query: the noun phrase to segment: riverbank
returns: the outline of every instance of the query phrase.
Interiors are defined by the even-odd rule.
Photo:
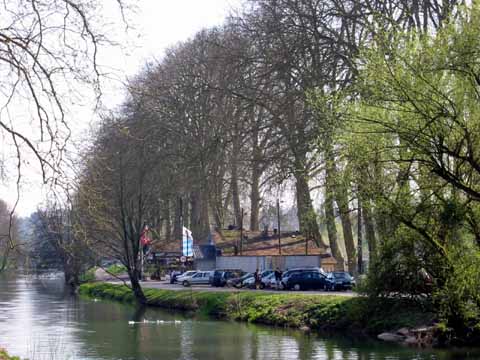
[[[246,292],[233,291],[229,292],[198,291],[184,290],[176,291],[159,289],[144,289],[148,305],[169,309],[203,314],[217,318],[250,322],[276,326],[296,328],[306,331],[333,331],[353,333],[374,337],[383,332],[406,328],[410,329],[429,324],[433,321],[433,314],[422,310],[418,304],[405,299],[384,299],[373,302],[369,299],[361,297],[322,296],[302,294],[282,293]],[[135,299],[131,291],[127,286],[104,283],[87,283],[80,286],[80,293],[92,297],[103,298],[126,302],[134,303]]]

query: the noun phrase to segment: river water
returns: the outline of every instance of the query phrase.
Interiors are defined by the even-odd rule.
[[[315,335],[307,335],[296,331],[200,318],[190,318],[183,315],[153,308],[143,309],[128,305],[95,299],[88,299],[72,296],[64,289],[62,280],[57,278],[32,278],[24,277],[8,278],[0,277],[0,347],[6,347],[11,354],[32,360],[77,359],[99,360],[104,359],[160,359],[205,360],[224,359],[228,360],[279,359],[291,360],[296,359],[368,359],[383,360],[418,359],[480,359],[480,353],[415,351],[411,349],[362,340],[353,340],[346,337],[322,337]]]

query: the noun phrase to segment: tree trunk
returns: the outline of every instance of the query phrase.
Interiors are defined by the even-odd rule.
[[[259,189],[260,175],[259,164],[254,161],[252,172],[252,177],[251,182],[252,180],[250,199],[251,203],[250,212],[250,231],[259,231],[259,222],[260,200],[260,193]]]
[[[164,229],[165,239],[167,243],[170,243],[172,239],[171,236],[172,236],[171,231],[172,231],[171,226],[171,220],[170,203],[170,199],[167,198],[164,203],[164,213],[163,218],[164,216]]]
[[[345,267],[345,261],[342,254],[339,246],[339,242],[336,227],[334,207],[333,200],[333,195],[332,190],[330,186],[326,185],[325,190],[325,202],[324,206],[326,221],[328,237],[332,255],[337,262],[335,269],[339,271],[344,271]],[[327,182],[328,185],[328,179]]]
[[[313,207],[310,195],[310,191],[307,179],[305,175],[302,171],[295,171],[296,185],[297,214],[300,227],[300,231],[308,240],[312,239],[316,242],[317,246],[326,247],[326,244],[324,243],[320,233],[316,217],[316,214]]]
[[[174,217],[174,240],[179,251],[182,251],[182,221],[183,211],[182,209],[183,205],[183,201],[180,197],[178,198],[177,198],[175,202]]]
[[[241,220],[241,210],[239,193],[238,180],[237,166],[236,155],[232,156],[231,179],[231,183],[232,195],[234,215],[235,225],[240,226]]]
[[[208,244],[210,235],[210,226],[209,195],[207,192],[206,188],[201,192],[201,196],[202,202],[201,200],[200,214],[201,234],[199,238],[197,239],[196,243],[203,244]]]
[[[346,190],[343,186],[337,186],[336,196],[336,200],[339,210],[344,238],[347,255],[347,261],[348,271],[353,274],[357,273],[357,269],[356,252],[352,229],[350,214],[350,210],[348,206],[348,194]]]
[[[363,237],[362,239],[363,233],[362,224],[363,218],[362,213],[362,204],[359,195],[358,200],[357,221],[357,237],[358,259],[358,273],[363,275]]]
[[[335,158],[333,150],[333,146],[331,142],[327,142],[325,145],[326,156],[328,167],[329,182],[334,189],[333,193],[338,207],[341,221],[347,258],[348,271],[353,274],[356,274],[357,267],[356,254],[356,250],[353,235],[349,209],[348,204],[348,188],[344,183],[342,178],[338,173],[335,161]]]
[[[252,137],[253,141],[252,146],[253,147],[252,154],[251,169],[252,173],[251,184],[251,190],[250,199],[251,203],[250,212],[250,231],[259,231],[259,222],[260,200],[260,180],[262,173],[262,153],[258,143],[259,141],[259,135],[258,124],[254,124],[252,131]]]
[[[140,284],[140,277],[138,271],[135,270],[137,269],[133,269],[130,273],[130,280],[133,292],[135,297],[140,304],[146,304],[147,300],[142,288]]]
[[[347,261],[348,271],[353,274],[356,274],[357,265],[356,256],[356,251],[354,242],[349,208],[348,205],[348,192],[347,188],[338,174],[333,153],[333,150],[330,145],[327,149],[327,162],[330,164],[329,169],[329,178],[334,187],[334,192],[335,200],[337,204],[341,221],[346,252],[347,254]]]
[[[196,244],[204,244],[208,243],[209,227],[208,197],[208,194],[197,189],[191,192],[190,198],[191,210],[190,219],[190,223],[192,234],[193,239]]]
[[[369,264],[371,264],[376,257],[377,249],[377,242],[375,234],[375,230],[374,226],[373,219],[370,202],[368,201],[363,201],[363,213],[362,213],[365,226],[365,233],[368,246],[369,254]]]

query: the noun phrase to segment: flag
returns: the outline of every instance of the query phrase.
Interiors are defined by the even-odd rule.
[[[149,229],[148,225],[145,225],[143,230],[142,231],[140,235],[140,242],[142,246],[150,245],[151,244],[151,240],[148,234],[149,230]]]
[[[182,255],[185,256],[193,256],[193,241],[192,232],[184,226],[182,232],[183,233],[182,238]]]

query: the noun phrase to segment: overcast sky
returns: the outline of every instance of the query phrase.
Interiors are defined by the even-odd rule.
[[[155,59],[160,59],[167,48],[180,41],[186,40],[203,28],[222,24],[229,12],[239,7],[242,0],[137,0],[137,9],[134,14],[130,14],[129,24],[134,28],[128,32],[120,31],[114,36],[124,45],[121,51],[117,50],[105,51],[101,59],[103,65],[112,68],[121,81],[136,74],[146,62]],[[43,201],[45,189],[41,188],[37,168],[24,169],[20,202],[17,207],[17,215],[26,216],[37,209],[37,204]],[[0,185],[0,197],[10,204],[15,203],[16,193],[13,184],[15,180],[13,171],[7,172],[3,185]],[[105,83],[105,101],[108,106],[114,107],[122,102],[123,94],[118,85],[120,81],[113,83]],[[77,127],[77,134],[87,130],[95,117],[87,108],[74,111],[78,117],[70,119]],[[114,15],[116,9],[111,9]]]

